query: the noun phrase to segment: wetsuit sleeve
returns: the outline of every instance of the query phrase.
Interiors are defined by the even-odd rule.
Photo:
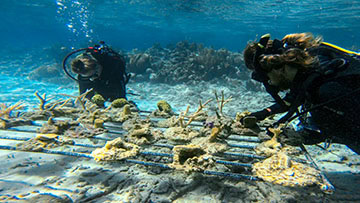
[[[255,112],[250,115],[250,116],[254,116],[256,117],[258,121],[264,120],[265,118],[275,114],[282,113],[283,113],[289,110],[290,106],[291,105],[284,106],[277,103],[275,103],[275,104],[268,107],[260,111]],[[290,93],[289,93],[282,99],[287,103],[291,103],[293,100],[293,95]]]

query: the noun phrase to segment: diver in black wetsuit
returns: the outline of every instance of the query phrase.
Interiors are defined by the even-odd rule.
[[[263,83],[266,89],[276,101],[275,104],[263,110],[254,113],[243,119],[250,119],[255,118],[259,121],[264,119],[269,116],[274,114],[287,112],[288,113],[274,124],[287,123],[298,116],[304,126],[304,144],[315,144],[324,141],[329,141],[346,145],[356,153],[360,155],[360,61],[358,53],[349,51],[328,43],[322,42],[322,38],[314,38],[311,33],[298,33],[287,35],[281,40],[270,40],[270,35],[265,35],[257,42],[250,42],[244,50],[244,58],[246,66],[253,71],[252,78]],[[283,99],[279,97],[278,92],[284,90],[290,90]],[[307,128],[308,124],[314,125],[319,129]],[[301,106],[302,113],[297,108]],[[308,113],[312,114],[309,118]],[[297,116],[293,116],[296,112]]]
[[[74,73],[78,74],[77,79],[79,86],[80,95],[81,94],[92,88],[94,90],[88,94],[86,98],[91,98],[95,94],[99,94],[103,96],[105,100],[108,100],[112,101],[118,98],[126,98],[126,85],[131,75],[125,73],[125,67],[126,63],[124,58],[119,54],[104,44],[104,42],[100,42],[100,45],[95,45],[94,47],[90,47],[86,48],[84,53],[81,54],[71,61],[71,68]]]

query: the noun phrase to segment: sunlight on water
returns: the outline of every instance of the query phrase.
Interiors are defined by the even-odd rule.
[[[76,37],[84,37],[90,39],[93,32],[93,31],[89,26],[89,22],[88,22],[91,15],[91,11],[88,9],[89,5],[89,1],[82,1],[82,2],[75,0],[56,0],[58,17],[65,23],[67,27],[71,32],[75,34]]]

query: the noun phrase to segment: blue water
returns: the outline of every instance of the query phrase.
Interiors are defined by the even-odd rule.
[[[183,40],[198,42],[217,48],[223,47],[235,51],[242,50],[248,40],[255,39],[256,35],[260,35],[268,32],[279,38],[288,33],[299,32],[311,32],[323,36],[325,40],[349,48],[353,47],[359,49],[360,45],[359,37],[360,25],[360,1],[340,0],[330,0],[325,2],[320,0],[291,0],[287,1],[279,0],[245,0],[104,0],[100,1],[92,0],[77,1],[73,0],[1,0],[0,4],[2,20],[0,22],[1,45],[5,48],[16,48],[29,49],[52,45],[80,47],[92,41],[105,40],[110,44],[121,49],[130,50],[135,48],[144,49],[151,47],[155,42],[165,45]]]
[[[33,88],[32,82],[37,85],[37,81],[26,81],[26,74],[39,66],[54,63],[59,63],[71,48],[80,48],[88,46],[100,40],[104,40],[117,50],[129,51],[133,49],[144,50],[159,42],[164,47],[186,39],[191,42],[202,43],[208,47],[228,49],[232,51],[242,51],[248,41],[253,40],[265,33],[271,33],[273,37],[280,38],[288,33],[301,32],[312,32],[316,35],[322,35],[325,40],[356,51],[360,50],[360,1],[338,0],[330,0],[325,2],[320,0],[291,0],[287,1],[277,0],[184,0],[79,0],[0,0],[1,14],[0,29],[1,59],[0,63],[1,85],[0,92],[2,101],[7,101],[10,95],[18,90],[13,84],[29,89]],[[48,89],[56,90],[57,86],[52,87],[49,83]],[[20,77],[16,83],[12,83],[15,77]]]

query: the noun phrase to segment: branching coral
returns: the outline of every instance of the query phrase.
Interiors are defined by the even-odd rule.
[[[91,89],[89,89],[85,92],[82,94],[78,96],[64,94],[60,94],[60,95],[70,97],[75,98],[75,104],[78,103],[80,104],[84,111],[85,109],[86,111],[85,100],[87,95],[92,91],[93,91],[92,87]]]
[[[23,109],[24,105],[23,106],[22,102],[18,102],[15,104],[11,105],[7,105],[4,103],[0,103],[0,129],[7,129],[14,126],[27,125],[31,125],[31,120],[27,119],[25,119],[19,116],[20,115],[19,111],[17,115],[12,115],[13,111],[15,111]]]
[[[202,104],[201,100],[199,100],[199,106],[196,112],[189,116],[187,116],[187,115],[189,111],[190,106],[188,104],[186,111],[180,113],[178,118],[177,123],[179,123],[182,128],[185,128],[189,126],[192,121],[198,116],[202,114],[202,110],[208,103],[212,101],[211,99]],[[185,123],[184,119],[186,118],[190,119]]]
[[[224,95],[224,91],[221,91],[221,99],[219,99],[219,97],[216,91],[214,91],[215,96],[218,106],[219,112],[222,117],[223,113],[223,109],[224,105],[232,100],[232,96],[231,96],[226,99],[225,99]]]
[[[281,127],[282,129],[283,125],[281,125],[277,128],[268,128],[270,129],[268,130],[274,134],[272,138],[273,139],[271,139],[260,144],[255,148],[255,152],[260,155],[270,156],[281,150],[282,146],[281,143],[278,142],[278,137],[282,131],[281,132]]]
[[[16,102],[18,103],[9,106],[4,103],[0,103],[0,117],[5,119],[9,119],[11,116],[12,111],[17,110],[23,109],[24,106],[22,102]]]
[[[71,99],[65,100],[60,100],[53,103],[48,103],[50,100],[54,98],[55,97],[47,98],[46,97],[46,93],[45,93],[42,95],[39,94],[37,90],[34,94],[40,101],[39,109],[42,111],[47,110],[51,111],[55,109],[58,105],[60,105],[59,108],[61,108],[67,104],[70,100]]]

